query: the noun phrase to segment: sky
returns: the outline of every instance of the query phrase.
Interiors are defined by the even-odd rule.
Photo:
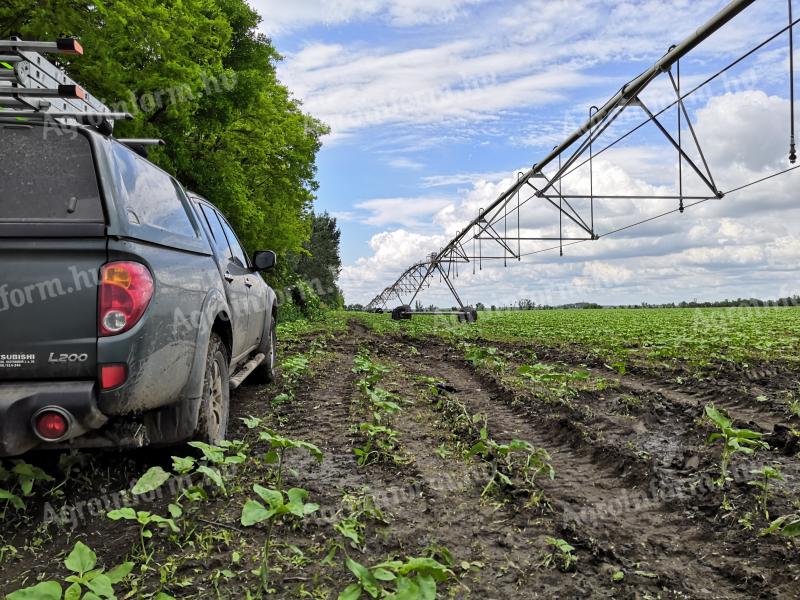
[[[342,230],[343,269],[340,280],[347,303],[366,303],[410,265],[443,246],[484,208],[585,120],[592,105],[599,106],[727,4],[718,0],[295,0],[251,0],[263,19],[261,26],[283,56],[278,75],[308,112],[331,126],[319,158],[317,210],[335,215]],[[466,303],[509,305],[524,297],[545,305],[587,301],[609,305],[748,297],[774,298],[800,293],[797,276],[800,253],[800,170],[602,239],[541,253],[553,244],[519,242],[523,260],[474,261],[460,267],[457,287]],[[788,167],[790,121],[788,37],[785,33],[686,99],[686,108],[717,187],[725,192]],[[565,178],[563,192],[587,196],[591,187],[596,195],[678,195],[678,153],[651,122],[592,161]],[[681,90],[688,90],[788,24],[785,0],[759,0],[681,61]],[[594,203],[595,229],[600,235],[677,208],[677,200],[597,198]],[[521,237],[547,237],[558,233],[559,213],[541,198],[531,198],[519,212]],[[644,120],[642,108],[630,107],[595,143],[601,148]],[[643,103],[656,112],[676,98],[665,74],[642,95]],[[418,298],[425,304],[452,305],[447,289],[438,280]],[[708,195],[700,179],[684,161],[682,180],[685,195]],[[678,137],[678,111],[671,108],[660,117],[672,136]],[[690,157],[700,164],[683,116],[680,131]],[[485,241],[484,255],[504,253],[495,242]],[[575,200],[576,212],[590,215],[589,201]],[[516,217],[498,225],[517,236]],[[563,234],[578,237],[575,227],[561,225]]]

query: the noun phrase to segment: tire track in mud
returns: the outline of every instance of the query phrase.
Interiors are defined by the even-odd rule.
[[[400,419],[392,425],[401,432],[401,444],[413,457],[415,468],[423,479],[429,517],[437,531],[437,537],[456,555],[456,559],[484,564],[481,575],[469,583],[472,597],[483,599],[577,597],[585,597],[598,593],[598,581],[594,572],[587,574],[580,571],[568,575],[540,568],[539,563],[547,550],[546,539],[550,532],[543,524],[544,520],[538,512],[517,510],[513,507],[500,506],[484,500],[480,495],[490,475],[474,463],[466,463],[459,456],[443,457],[433,450],[450,442],[447,432],[436,425],[440,418],[428,399],[419,393],[419,385],[409,389],[408,384],[421,372],[404,363],[392,379],[406,378],[405,384],[394,390],[410,403],[404,410],[408,418]],[[396,366],[400,361],[396,355],[392,361]]]
[[[750,580],[763,581],[764,573],[759,573],[758,557],[737,556],[737,548],[732,548],[711,530],[690,521],[680,507],[649,500],[648,490],[629,486],[610,468],[591,454],[575,449],[571,434],[564,434],[558,423],[548,419],[537,423],[506,405],[511,400],[496,391],[490,393],[479,378],[467,366],[449,361],[439,356],[425,355],[411,361],[402,361],[407,368],[442,379],[459,390],[458,396],[473,412],[487,415],[492,436],[504,443],[518,437],[550,451],[556,471],[556,480],[542,484],[553,503],[562,512],[564,529],[580,537],[594,539],[608,555],[618,559],[627,572],[656,572],[659,583],[696,598],[739,598]],[[780,596],[784,579],[772,582],[771,589],[775,597],[795,597],[796,591]],[[783,588],[788,593],[792,588]]]
[[[414,384],[391,373],[381,385],[398,388],[396,392],[403,400],[405,407],[394,419],[392,426],[400,432],[400,450],[412,460],[407,466],[373,465],[358,468],[352,449],[358,441],[350,426],[363,420],[354,410],[354,400],[358,394],[352,369],[354,356],[360,346],[374,347],[374,339],[361,337],[358,330],[352,339],[340,341],[324,374],[315,376],[281,415],[286,424],[281,434],[317,444],[326,456],[322,466],[300,455],[287,459],[287,465],[298,470],[298,481],[322,507],[323,519],[318,525],[328,527],[336,521],[335,514],[344,491],[368,489],[386,515],[387,525],[375,527],[367,537],[367,557],[353,554],[354,558],[368,564],[384,559],[389,555],[421,555],[426,548],[442,546],[452,553],[456,561],[483,565],[466,577],[466,585],[456,592],[457,598],[478,598],[490,600],[550,598],[565,594],[574,597],[587,597],[597,583],[581,575],[570,576],[553,571],[535,570],[545,548],[544,535],[532,517],[498,509],[482,501],[480,494],[485,481],[484,474],[457,459],[443,459],[434,452],[437,445],[446,438],[432,426],[435,416],[427,403],[420,401]],[[536,573],[536,586],[528,586],[530,573]],[[333,531],[322,528],[317,532],[325,537]]]
[[[400,432],[400,449],[413,461],[401,467],[379,465],[357,468],[352,449],[357,438],[350,426],[364,420],[352,411],[357,392],[351,368],[358,348],[367,347],[374,351],[383,343],[355,329],[353,338],[337,342],[334,357],[324,374],[316,375],[282,416],[286,425],[280,433],[317,444],[325,454],[325,464],[318,466],[310,460],[295,460],[291,465],[299,471],[299,483],[311,492],[311,497],[330,516],[338,506],[342,491],[368,487],[386,513],[389,524],[370,532],[368,553],[373,559],[353,556],[366,564],[393,554],[420,555],[427,546],[442,545],[452,553],[457,563],[465,561],[484,565],[465,579],[467,587],[456,591],[456,597],[503,600],[510,598],[584,597],[613,592],[608,577],[598,578],[596,572],[569,574],[537,567],[546,548],[544,538],[553,533],[551,528],[541,528],[541,515],[499,508],[482,500],[481,491],[486,482],[486,474],[456,458],[442,458],[435,453],[436,447],[446,439],[444,433],[433,426],[436,416],[426,400],[420,400],[416,383],[401,374],[390,373],[381,384],[399,395],[406,405],[391,425]],[[395,356],[390,356],[386,363],[396,364]],[[331,533],[319,530],[322,536]]]

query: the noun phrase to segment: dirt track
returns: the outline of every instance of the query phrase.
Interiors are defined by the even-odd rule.
[[[235,398],[237,416],[267,416],[282,435],[315,443],[326,455],[322,465],[299,453],[290,457],[291,484],[306,488],[321,507],[316,517],[298,529],[279,527],[278,541],[301,548],[304,558],[292,557],[291,546],[283,546],[272,581],[279,597],[294,598],[313,588],[322,597],[333,597],[353,580],[337,558],[331,565],[322,561],[337,535],[331,527],[343,514],[342,495],[370,494],[383,512],[383,519],[368,519],[363,552],[346,546],[349,555],[368,566],[393,556],[431,555],[445,561],[449,551],[459,582],[450,582],[450,593],[457,597],[506,599],[572,597],[800,598],[798,550],[786,541],[745,532],[735,519],[754,502],[744,479],[728,494],[738,509],[736,518],[718,510],[721,494],[710,483],[719,451],[704,444],[709,431],[699,422],[705,402],[715,400],[736,418],[770,432],[780,420],[776,411],[740,406],[726,394],[703,390],[696,394],[667,388],[662,382],[639,375],[616,376],[595,368],[611,382],[605,390],[583,391],[569,403],[554,403],[529,389],[512,386],[503,376],[470,367],[459,351],[440,342],[382,338],[353,322],[349,334],[329,339],[312,375],[300,381],[295,400],[272,411],[268,401],[278,390],[245,386]],[[174,568],[165,589],[176,597],[206,598],[216,586],[222,598],[240,598],[253,583],[248,566],[231,564],[232,552],[253,555],[262,543],[263,531],[238,527],[240,507],[258,473],[248,472],[238,482],[232,498],[214,500],[204,506],[201,528],[214,542],[202,557],[163,540],[156,561]],[[472,414],[486,415],[489,434],[500,443],[520,438],[550,452],[556,478],[540,480],[546,499],[539,507],[526,507],[524,496],[480,497],[489,475],[484,464],[459,458],[459,436],[442,410],[442,396],[456,401]],[[363,442],[353,427],[363,420],[352,362],[362,347],[391,369],[380,385],[396,395],[404,409],[391,421],[399,436],[398,461],[359,467],[352,450]],[[135,529],[98,519],[90,520],[77,534],[111,565],[123,560],[136,538]],[[168,456],[143,453],[121,472],[111,474],[116,455],[95,456],[94,486],[112,487],[155,463],[169,466]],[[569,572],[542,566],[548,537],[563,538],[576,548],[577,566]],[[754,461],[736,461],[744,474],[767,461],[778,463],[788,483],[800,480],[797,457],[774,450]],[[52,571],[57,553],[75,542],[56,537],[27,559],[24,569]],[[0,565],[0,590],[13,590],[26,574],[15,560]],[[797,483],[781,486],[770,507],[779,515],[797,501]],[[231,569],[241,575],[219,588],[211,580],[218,569]],[[505,347],[507,361],[522,360],[527,348]],[[35,524],[25,526],[14,539],[32,535]],[[429,393],[432,380],[444,391],[438,398]],[[68,486],[66,494],[87,494],[82,486]],[[241,425],[230,437],[243,437],[247,431]],[[171,586],[182,577],[189,583],[186,587]],[[144,578],[150,588],[155,575]],[[303,351],[306,343],[290,350]]]

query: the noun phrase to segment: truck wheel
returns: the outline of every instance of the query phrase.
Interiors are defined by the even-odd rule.
[[[392,319],[397,321],[402,320],[409,320],[412,318],[411,309],[410,305],[402,305],[393,309],[391,317]]]
[[[229,418],[230,397],[229,362],[227,350],[218,334],[212,333],[210,338],[204,377],[203,393],[198,424],[197,436],[200,440],[210,444],[216,444],[225,439]]]
[[[268,384],[273,382],[276,378],[277,348],[278,341],[277,338],[276,325],[273,321],[271,325],[271,329],[269,346],[265,353],[267,358],[256,369],[246,381],[252,381],[253,383]]]

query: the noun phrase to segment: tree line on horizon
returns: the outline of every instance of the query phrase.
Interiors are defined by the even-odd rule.
[[[747,307],[795,307],[800,306],[800,294],[776,299],[741,298],[702,302],[696,300],[666,303],[651,303],[606,305],[590,302],[581,302],[557,305],[550,305],[538,304],[527,298],[518,300],[515,304],[500,306],[492,304],[488,306],[480,301],[474,305],[477,311],[517,311],[540,310],[557,310],[572,309],[576,310],[591,309],[608,309],[612,308],[621,309],[670,308],[724,308]],[[425,306],[418,300],[414,307],[414,311],[460,310],[455,306],[442,308],[431,304]],[[365,311],[365,306],[357,303],[347,305],[345,310],[354,311]]]

